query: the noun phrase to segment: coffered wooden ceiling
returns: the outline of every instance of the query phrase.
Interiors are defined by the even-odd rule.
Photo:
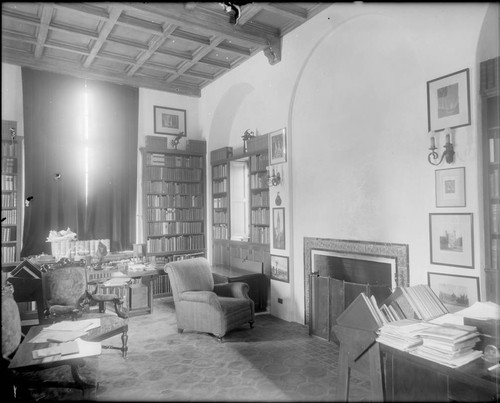
[[[239,13],[229,12],[219,3],[192,2],[188,3],[113,3],[103,2],[81,3],[2,3],[2,62],[82,77],[154,89],[192,96],[199,97],[202,88],[263,50],[272,66],[281,60],[282,37],[331,4],[327,3],[223,3],[228,4],[240,4]]]

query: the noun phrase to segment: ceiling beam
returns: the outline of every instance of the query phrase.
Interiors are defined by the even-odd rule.
[[[298,6],[294,5],[294,3],[263,3],[261,7],[266,10],[280,15],[285,16],[301,23],[305,22],[308,18],[307,11],[303,9]]]
[[[199,12],[195,9],[191,11],[186,11],[185,6],[181,3],[170,3],[166,4],[158,3],[126,3],[127,9],[134,10],[156,17],[160,16],[168,22],[181,26],[185,26],[189,27],[190,31],[203,35],[210,36],[220,36],[224,39],[229,39],[234,38],[253,45],[261,47],[267,45],[267,40],[255,34],[247,32],[239,26],[232,25],[225,21],[219,20],[198,18]]]
[[[168,38],[171,33],[176,29],[177,25],[171,25],[166,27],[165,28],[163,34],[154,38],[149,44],[148,50],[144,51],[138,59],[134,65],[127,73],[128,76],[132,76],[146,61],[150,59],[157,50]]]
[[[182,84],[171,84],[138,76],[133,77],[129,77],[125,74],[116,74],[115,70],[108,73],[95,73],[83,68],[75,68],[74,64],[58,59],[35,60],[31,55],[29,56],[20,52],[15,53],[13,52],[2,52],[2,61],[6,63],[12,63],[25,67],[64,74],[81,78],[112,82],[119,84],[153,89],[163,91],[200,98],[202,92],[198,86]]]
[[[99,37],[94,43],[91,50],[89,55],[85,61],[83,67],[88,69],[92,63],[107,39],[109,34],[113,29],[116,22],[120,16],[122,12],[122,8],[119,6],[114,6],[111,10],[109,17],[104,23],[104,25],[99,33]]]
[[[166,81],[170,83],[179,77],[187,70],[192,67],[195,63],[199,61],[209,53],[215,49],[219,43],[223,41],[223,38],[216,38],[213,42],[209,47],[205,47],[200,49],[194,56],[193,54],[193,60],[189,62],[184,62],[180,67],[175,74],[168,78]]]
[[[52,18],[54,7],[51,5],[44,5],[42,10],[42,14],[40,20],[40,24],[38,30],[37,43],[34,54],[35,58],[37,59],[41,58],[44,49],[44,45],[48,34],[50,22]]]

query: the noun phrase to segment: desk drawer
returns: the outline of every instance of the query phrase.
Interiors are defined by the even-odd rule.
[[[453,379],[449,379],[448,390],[448,398],[450,401],[465,402],[481,402],[498,401],[495,392],[477,388],[478,387],[473,388],[469,385],[467,385],[459,381]]]

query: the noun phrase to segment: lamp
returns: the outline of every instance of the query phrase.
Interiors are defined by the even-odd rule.
[[[442,154],[440,159],[439,154],[435,151],[437,148],[435,145],[435,132],[433,131],[430,132],[430,146],[429,150],[431,150],[428,156],[428,160],[431,165],[440,165],[444,158],[448,164],[453,162],[455,152],[454,151],[453,145],[451,142],[451,132],[449,128],[445,129],[446,135],[446,142],[444,146],[445,149]]]
[[[282,180],[280,173],[276,171],[275,170],[273,167],[272,171],[272,175],[270,175],[269,171],[269,167],[266,167],[267,172],[268,170],[267,178],[268,186],[277,186],[281,184],[281,178]]]

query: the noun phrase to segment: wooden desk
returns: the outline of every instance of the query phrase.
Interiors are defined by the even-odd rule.
[[[459,368],[451,368],[393,348],[380,343],[381,356],[384,378],[385,401],[424,401],[428,402],[449,401],[461,401],[466,402],[479,401],[483,402],[490,401],[497,401],[500,397],[500,380],[486,369],[493,364],[479,358]]]
[[[32,326],[25,338],[22,342],[9,365],[8,369],[19,371],[31,371],[65,365],[70,365],[72,375],[75,383],[63,383],[56,379],[52,380],[44,380],[41,384],[47,387],[71,387],[80,389],[85,393],[89,389],[97,388],[97,383],[94,384],[86,382],[81,376],[79,372],[79,367],[83,365],[83,359],[87,357],[96,356],[101,354],[101,343],[78,340],[79,349],[79,353],[60,356],[54,356],[37,359],[33,359],[31,351],[55,345],[58,343],[30,343],[29,341],[34,337],[39,334],[45,326]]]
[[[152,281],[160,275],[157,269],[148,269],[141,271],[128,271],[124,274],[134,280],[133,284],[130,286],[128,303],[129,305],[129,316],[134,316],[146,314],[151,314],[153,311],[153,296]]]
[[[243,269],[234,267],[217,266],[212,266],[212,272],[215,283],[234,282],[243,282],[249,284],[249,297],[254,301],[256,313],[266,311],[268,294],[269,281],[265,275],[261,273],[258,273]]]

